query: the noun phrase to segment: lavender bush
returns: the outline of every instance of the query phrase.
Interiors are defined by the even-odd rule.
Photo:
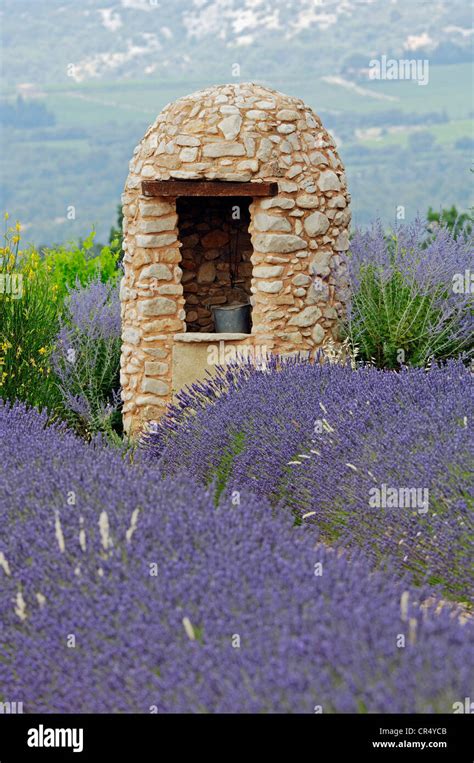
[[[114,424],[118,424],[120,418],[117,413],[119,407],[120,327],[120,307],[118,285],[113,283],[103,283],[99,277],[84,286],[77,284],[75,289],[69,290],[66,306],[66,317],[62,318],[55,351],[53,355],[53,365],[58,378],[63,404],[63,415],[81,434],[89,436],[101,431],[112,432]]]
[[[259,497],[290,506],[296,518],[308,513],[320,539],[352,549],[361,548],[374,566],[410,574],[413,581],[443,585],[443,595],[468,600],[473,586],[471,565],[473,530],[472,495],[472,437],[468,423],[472,415],[472,375],[460,361],[429,370],[405,369],[398,373],[367,367],[353,371],[348,366],[274,362],[266,373],[249,367],[223,369],[216,377],[180,394],[179,403],[146,440],[148,457],[159,459],[163,472],[172,474],[178,462],[204,483],[217,482],[220,492],[250,489]]]
[[[473,322],[472,317],[473,304],[472,293],[469,283],[474,247],[474,235],[465,231],[457,237],[446,227],[441,226],[429,233],[427,224],[417,220],[410,224],[402,225],[386,234],[381,223],[377,221],[367,232],[357,231],[352,240],[348,264],[352,296],[347,331],[362,360],[375,362],[378,367],[396,368],[406,364],[424,366],[433,358],[441,359],[472,351]]]
[[[290,514],[273,510],[266,500],[244,491],[214,508],[211,494],[188,478],[165,478],[144,462],[132,465],[110,448],[85,443],[60,426],[46,428],[46,416],[17,405],[12,408],[0,402],[0,456],[2,465],[0,499],[0,692],[2,701],[24,701],[25,712],[375,712],[452,712],[454,702],[462,701],[472,689],[471,652],[473,621],[462,623],[445,606],[439,614],[428,603],[429,593],[383,572],[374,572],[358,553],[351,559],[315,542],[313,530],[304,524],[295,527]]]

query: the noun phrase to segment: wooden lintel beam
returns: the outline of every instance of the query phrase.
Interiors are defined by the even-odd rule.
[[[264,197],[275,196],[278,192],[278,183],[265,181],[259,182],[222,181],[194,180],[151,180],[142,182],[142,195],[150,197],[188,197],[192,196],[215,197],[235,196],[256,197]]]

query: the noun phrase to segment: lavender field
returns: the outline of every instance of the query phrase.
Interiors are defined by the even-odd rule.
[[[341,344],[308,359],[272,357],[260,363],[238,362],[214,370],[207,380],[182,390],[164,417],[133,442],[122,433],[120,411],[120,325],[118,252],[111,246],[94,253],[91,238],[69,250],[61,248],[43,253],[20,248],[21,225],[7,227],[1,261],[3,279],[21,274],[22,299],[4,295],[0,301],[0,703],[22,702],[26,713],[396,713],[458,713],[472,694],[474,621],[472,615],[473,568],[472,291],[460,288],[472,257],[472,233],[418,222],[386,233],[379,223],[352,236],[348,270],[352,296],[341,332]]]
[[[0,684],[3,698],[20,697],[30,712],[448,712],[471,691],[473,626],[468,601],[472,588],[472,484],[469,480],[471,447],[466,419],[473,402],[469,371],[459,362],[441,369],[392,372],[290,363],[281,368],[226,370],[211,383],[195,389],[132,459],[98,438],[88,444],[62,425],[48,425],[47,417],[17,403],[0,405],[2,482],[0,567],[2,576]],[[382,485],[423,484],[429,492],[429,504],[416,507],[370,507],[370,488]]]
[[[473,762],[471,721],[474,716],[474,178],[472,8],[463,0],[131,0],[4,0],[0,5],[2,40],[0,231],[0,763],[142,760],[230,751],[243,758],[260,745],[266,759],[290,734],[293,753],[311,744],[323,761],[383,760],[385,749],[424,751],[419,758]],[[205,723],[229,723],[229,736],[206,733]],[[257,733],[243,733],[256,715]]]

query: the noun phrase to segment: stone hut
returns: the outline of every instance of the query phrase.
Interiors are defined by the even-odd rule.
[[[238,353],[304,353],[311,356],[328,340],[338,340],[338,322],[343,313],[347,285],[342,254],[348,249],[349,201],[344,170],[332,139],[315,113],[302,101],[257,84],[234,84],[211,87],[179,99],[165,107],[135,150],[123,197],[124,273],[121,290],[123,334],[121,373],[124,426],[129,433],[138,432],[148,422],[159,419],[178,390],[206,374],[213,364]],[[217,331],[216,308],[249,304],[250,320],[245,330]]]

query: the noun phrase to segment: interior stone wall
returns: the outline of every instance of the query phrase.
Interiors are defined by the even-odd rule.
[[[249,199],[228,197],[189,197],[177,199],[178,226],[182,260],[181,265],[183,272],[181,279],[185,299],[186,331],[214,332],[215,328],[211,306],[238,303],[247,303],[251,297],[252,251],[249,229],[250,218]],[[231,247],[233,260],[237,262],[237,277],[232,288],[230,263]]]
[[[253,83],[214,86],[177,100],[164,108],[135,150],[122,199],[124,218],[124,275],[121,286],[122,336],[121,376],[124,426],[127,432],[138,432],[147,422],[160,419],[172,399],[174,334],[187,332],[186,297],[194,292],[182,288],[194,278],[185,275],[193,246],[185,246],[180,238],[176,200],[168,197],[150,198],[142,195],[143,180],[208,180],[252,182],[271,181],[278,183],[278,195],[268,198],[254,196],[250,206],[252,331],[249,340],[255,348],[282,355],[297,353],[313,357],[326,342],[337,341],[348,288],[344,254],[349,247],[350,201],[344,169],[331,136],[326,132],[318,116],[301,100]],[[212,337],[198,322],[199,332],[189,332],[189,338]],[[201,221],[197,220],[188,227],[192,231]]]

